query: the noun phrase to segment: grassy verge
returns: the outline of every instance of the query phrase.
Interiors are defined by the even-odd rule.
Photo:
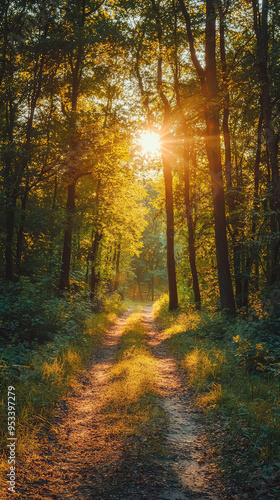
[[[107,400],[106,411],[110,420],[115,422],[114,430],[121,440],[129,442],[129,452],[130,458],[135,458],[149,460],[162,451],[161,431],[165,421],[165,415],[159,404],[159,398],[157,386],[158,378],[155,359],[150,352],[146,342],[146,331],[138,315],[134,314],[129,319],[123,331],[117,356],[116,362],[111,369],[106,399]]]
[[[50,425],[49,421],[53,408],[59,399],[71,386],[94,354],[101,341],[103,332],[113,323],[117,315],[126,308],[125,304],[117,300],[112,300],[107,302],[104,312],[98,314],[92,314],[85,316],[79,328],[70,324],[67,333],[67,324],[64,333],[54,335],[53,341],[42,345],[22,343],[8,345],[1,350],[1,380],[0,384],[2,397],[0,408],[0,446],[4,452],[0,461],[0,489],[6,482],[5,474],[7,466],[7,390],[9,386],[15,387],[16,401],[16,427],[17,447],[16,452],[17,460],[23,460],[25,456],[36,452],[36,447],[45,430]]]
[[[236,483],[236,492],[242,492],[242,498],[267,499],[280,497],[279,481],[280,477],[280,402],[279,379],[279,348],[276,337],[273,348],[272,334],[267,336],[269,325],[262,321],[249,323],[245,320],[231,321],[221,315],[210,316],[204,313],[193,312],[172,314],[168,312],[166,299],[164,298],[155,304],[154,310],[160,327],[164,330],[166,341],[173,352],[179,359],[181,366],[188,374],[188,379],[193,390],[196,404],[202,408],[209,427],[209,439],[212,445],[212,455],[217,459],[224,474]],[[270,338],[270,344],[261,341],[261,337]]]

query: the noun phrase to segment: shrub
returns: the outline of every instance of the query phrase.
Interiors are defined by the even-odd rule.
[[[59,298],[51,294],[46,283],[34,283],[30,279],[25,277],[15,284],[6,284],[5,293],[2,293],[0,299],[0,335],[6,343],[16,342],[33,341],[41,343],[52,340],[56,334],[75,334],[82,325],[90,313],[90,306],[78,293],[72,298],[66,295]]]

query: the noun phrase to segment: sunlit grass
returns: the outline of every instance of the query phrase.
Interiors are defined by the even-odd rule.
[[[189,315],[180,313],[176,315],[168,313],[166,305],[166,298],[162,297],[154,307],[155,313],[170,348],[179,359],[182,367],[187,373],[189,382],[194,392],[194,403],[203,408],[209,424],[211,440],[215,434],[215,427],[219,421],[218,441],[225,455],[221,468],[244,480],[247,474],[259,467],[277,469],[280,459],[280,401],[279,380],[268,370],[271,357],[259,343],[253,344],[248,341],[241,341],[238,336],[234,336],[235,324],[216,314],[211,316],[191,311]]]
[[[90,316],[86,323],[85,328],[80,330],[80,334],[74,337],[60,336],[52,342],[39,347],[26,355],[26,368],[21,369],[18,375],[14,370],[11,374],[8,385],[13,385],[16,390],[16,418],[17,456],[18,461],[31,461],[35,459],[39,442],[43,437],[46,431],[51,425],[51,415],[54,407],[59,398],[74,385],[79,375],[94,354],[102,339],[103,334],[116,318],[116,313],[121,311],[126,307],[122,304],[112,304],[113,311],[107,312]],[[0,442],[2,450],[7,450],[6,446],[7,430],[6,399],[3,395],[0,407],[1,426],[0,431]],[[6,480],[5,475],[1,474],[1,469],[4,473],[7,468],[7,462],[5,452],[0,461],[0,487],[6,487]],[[4,396],[7,391],[7,382],[3,379],[1,385],[1,391]]]
[[[203,393],[199,396],[196,399],[197,404],[201,407],[206,408],[210,408],[214,407],[219,403],[220,403],[223,397],[222,390],[222,385],[219,383],[213,383],[212,386],[210,384],[206,393]]]
[[[180,365],[188,372],[189,380],[197,392],[204,389],[206,384],[210,384],[227,376],[225,364],[225,353],[220,350],[214,350],[207,352],[203,349],[199,349],[196,346],[194,349],[185,355]]]
[[[115,364],[111,368],[106,394],[106,413],[109,420],[114,422],[113,429],[118,438],[126,441],[128,437],[132,437],[130,453],[134,456],[143,455],[147,457],[161,450],[161,442],[158,438],[161,429],[165,422],[165,415],[159,404],[157,362],[151,354],[146,342],[146,330],[138,315],[131,315],[123,331]]]

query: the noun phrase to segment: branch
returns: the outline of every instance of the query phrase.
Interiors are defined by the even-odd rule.
[[[205,71],[202,67],[197,57],[196,52],[194,45],[194,40],[192,32],[191,25],[190,16],[186,8],[184,0],[179,0],[180,7],[185,20],[189,45],[192,61],[194,65],[200,80],[202,86],[205,82],[205,79],[206,75]]]
[[[106,0],[102,0],[99,4],[100,5],[95,6],[95,8],[90,11],[86,13],[84,13],[84,16],[85,18],[90,16],[92,14],[98,11],[99,8],[104,4]]]
[[[242,50],[243,49],[249,44],[254,37],[254,35],[252,35],[244,44],[239,46],[235,54],[234,55],[232,62],[230,65],[229,70],[229,72],[233,71],[238,64],[240,62],[245,59],[243,58],[242,58],[236,61],[237,58],[239,54]],[[252,56],[251,52],[250,53]]]
[[[158,38],[159,48],[158,67],[157,72],[157,86],[160,97],[164,105],[166,116],[168,116],[170,111],[170,106],[167,98],[163,90],[162,73],[162,28],[160,19],[159,14],[159,10],[157,6],[156,5],[154,0],[151,0],[152,6],[154,12],[156,23],[157,34]]]
[[[148,128],[151,128],[151,114],[149,106],[149,98],[148,94],[145,90],[144,88],[143,79],[141,75],[139,67],[140,65],[139,61],[140,59],[140,52],[142,44],[142,42],[144,34],[142,34],[140,42],[137,50],[136,59],[135,69],[138,82],[141,95],[144,107],[146,109],[147,115]]]

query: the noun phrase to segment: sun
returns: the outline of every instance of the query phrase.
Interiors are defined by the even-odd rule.
[[[140,140],[141,146],[145,153],[151,154],[155,154],[159,152],[160,146],[160,139],[159,135],[155,132],[151,132],[147,131],[141,134]]]

